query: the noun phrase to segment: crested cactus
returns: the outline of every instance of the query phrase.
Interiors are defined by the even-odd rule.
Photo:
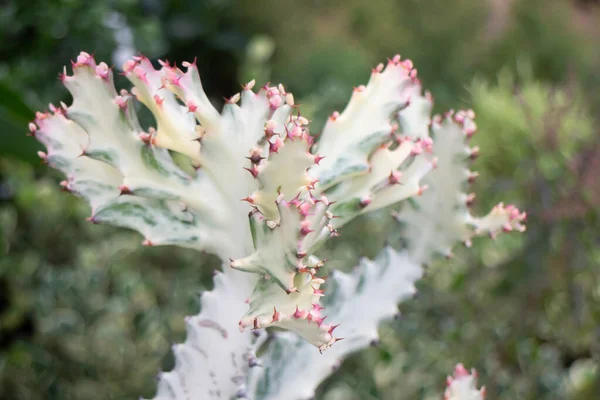
[[[318,384],[336,368],[346,355],[377,340],[377,324],[397,313],[397,303],[415,293],[414,282],[422,276],[422,266],[439,253],[448,255],[456,242],[470,243],[473,236],[522,229],[525,215],[513,206],[497,205],[485,218],[472,217],[467,207],[473,196],[463,193],[465,183],[476,177],[465,165],[478,152],[464,144],[477,130],[470,110],[430,118],[432,96],[423,92],[412,63],[397,56],[373,69],[368,85],[356,87],[345,111],[332,113],[320,135],[312,135],[292,96],[283,86],[264,86],[254,92],[255,81],[244,85],[242,92],[227,99],[221,113],[208,101],[195,63],[183,63],[181,68],[163,61],[158,71],[146,57],[136,57],[123,65],[123,74],[134,84],[130,92],[115,90],[112,70],[84,52],[72,63],[73,75],[63,72],[59,77],[73,96],[73,105],[50,106],[50,112],[38,113],[29,131],[48,148],[39,155],[45,162],[67,175],[62,188],[84,198],[91,204],[90,222],[115,224],[141,232],[144,245],[177,245],[210,252],[224,260],[223,272],[216,272],[214,289],[201,297],[201,313],[187,319],[188,340],[173,347],[176,359],[175,370],[160,375],[156,399],[212,398],[303,399],[312,397]],[[414,199],[394,215],[404,226],[407,248],[400,251],[387,246],[374,261],[364,259],[351,275],[335,271],[327,280],[320,271],[324,263],[315,252],[330,236],[337,236],[343,225],[359,215],[407,200]],[[135,114],[135,99],[149,109],[155,118],[156,128],[142,128]],[[267,339],[265,328],[283,328]],[[174,162],[173,153],[178,153],[184,161]]]

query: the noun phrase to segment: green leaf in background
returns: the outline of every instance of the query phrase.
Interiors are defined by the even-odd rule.
[[[28,122],[33,119],[34,113],[21,97],[19,93],[11,89],[6,82],[0,82],[0,156],[11,156],[30,163],[35,163],[37,159],[36,152],[42,148],[39,143],[26,135]]]

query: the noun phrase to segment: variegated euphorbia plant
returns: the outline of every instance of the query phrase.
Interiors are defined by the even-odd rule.
[[[368,85],[356,87],[344,112],[333,112],[319,136],[312,135],[292,96],[281,86],[266,85],[254,92],[254,81],[243,86],[243,91],[227,100],[220,114],[205,95],[195,63],[182,63],[182,69],[163,61],[157,70],[146,57],[136,57],[123,64],[123,73],[133,84],[132,92],[114,90],[112,69],[83,52],[72,64],[73,74],[61,73],[60,78],[73,97],[73,105],[50,106],[50,112],[38,113],[29,131],[48,148],[39,157],[66,175],[61,187],[87,199],[91,206],[90,221],[129,227],[144,235],[143,245],[177,245],[213,253],[224,261],[223,271],[215,274],[213,290],[202,295],[200,314],[187,318],[187,341],[174,346],[176,369],[160,375],[156,399],[305,399],[313,396],[316,388],[341,362],[346,355],[376,340],[379,322],[397,313],[397,302],[415,293],[414,282],[422,276],[422,266],[437,253],[448,254],[456,242],[470,243],[472,236],[522,229],[525,215],[513,206],[498,205],[484,218],[473,217],[467,209],[472,196],[463,193],[465,184],[477,175],[467,169],[468,160],[479,152],[465,144],[476,131],[473,111],[450,112],[431,118],[432,97],[423,93],[412,63],[397,56],[373,69]],[[410,199],[415,200],[395,215],[404,225],[407,247],[401,252],[387,246],[374,261],[364,259],[351,275],[335,271],[327,280],[327,295],[323,300],[325,279],[319,272],[324,262],[315,255],[316,248],[356,216]],[[137,120],[135,99],[150,109],[157,127],[144,129]],[[172,158],[174,154],[195,168],[184,168]],[[283,328],[267,340],[266,327]]]

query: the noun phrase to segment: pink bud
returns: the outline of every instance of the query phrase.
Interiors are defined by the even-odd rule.
[[[93,62],[93,58],[90,54],[85,52],[81,52],[77,57],[76,62],[74,65],[74,67],[86,65],[90,64]]]
[[[146,72],[143,68],[138,65],[134,67],[133,72],[136,76],[139,79],[146,83],[147,83]]]
[[[127,97],[123,96],[117,96],[116,98],[115,96],[114,103],[117,105],[122,109],[125,109],[127,105]]]
[[[283,140],[278,136],[276,136],[273,142],[269,142],[269,151],[274,153],[278,153],[279,149],[283,146]]]
[[[311,233],[314,232],[312,229],[310,229],[311,222],[307,220],[305,220],[300,223],[301,228],[300,229],[300,233],[302,236],[306,236]]]
[[[137,62],[135,60],[129,59],[131,60],[127,60],[123,65],[122,68],[125,73],[129,73],[133,71],[133,69],[137,66]]]
[[[383,71],[384,67],[383,63],[379,63],[376,67],[372,69],[372,73],[374,74],[381,73]]]
[[[271,110],[272,109],[276,109],[282,105],[283,103],[283,101],[280,95],[275,95],[271,97],[270,96],[269,102]]]
[[[106,63],[102,62],[97,66],[96,65],[95,71],[96,75],[102,78],[103,79],[108,79],[110,71],[110,70]]]
[[[303,129],[299,126],[295,126],[288,132],[287,136],[291,139],[295,138],[302,137],[303,133]]]
[[[412,61],[409,59],[407,59],[403,61],[402,64],[407,70],[412,70],[414,66]]]

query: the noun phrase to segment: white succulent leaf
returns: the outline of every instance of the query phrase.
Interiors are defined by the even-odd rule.
[[[477,389],[477,373],[474,369],[470,372],[466,370],[463,364],[457,364],[452,376],[448,376],[447,381],[447,387],[444,394],[444,400],[484,400],[486,391],[484,387]]]
[[[427,263],[437,254],[448,256],[456,243],[463,242],[469,247],[474,236],[486,234],[493,237],[501,231],[524,231],[523,221],[527,216],[512,205],[505,206],[500,202],[487,216],[480,218],[470,215],[469,206],[475,194],[465,194],[468,184],[478,175],[467,168],[471,159],[478,154],[478,148],[469,148],[468,140],[476,131],[476,126],[473,120],[475,114],[471,111],[460,111],[456,113],[450,112],[443,117],[436,117],[432,123],[433,151],[436,156],[436,168],[425,177],[423,181],[429,188],[420,196],[414,198],[414,206],[406,205],[397,216],[398,220],[406,224],[404,235],[408,243],[408,251],[417,262]]]
[[[244,271],[258,273],[267,277],[259,281],[248,301],[250,309],[240,321],[240,329],[250,328],[257,329],[272,326],[292,330],[323,351],[337,341],[331,334],[331,325],[324,324],[320,311],[322,308],[319,302],[323,292],[320,287],[324,280],[316,275],[323,264],[321,260],[307,252],[317,243],[319,234],[324,230],[329,237],[332,233],[327,227],[329,220],[327,213],[328,204],[325,198],[315,201],[309,196],[301,200],[297,197],[288,202],[282,192],[275,201],[279,223],[268,219],[261,212],[252,213],[249,218],[256,251],[247,257],[231,261],[231,267]]]
[[[295,285],[294,291],[289,293],[285,292],[268,280],[261,281],[256,287],[249,301],[250,307],[247,313],[240,321],[240,328],[243,329],[248,326],[257,329],[265,327],[276,327],[285,329],[298,334],[309,344],[318,348],[321,352],[327,349],[338,340],[332,334],[334,326],[324,322],[325,317],[321,315],[322,307],[319,302],[324,293],[320,288],[324,280],[316,277],[310,272],[297,273],[294,279]]]
[[[261,358],[262,368],[251,370],[248,387],[253,400],[279,399],[302,400],[312,398],[318,385],[339,367],[346,356],[378,340],[378,327],[381,322],[394,316],[398,312],[397,303],[415,294],[414,282],[422,277],[422,268],[405,253],[386,247],[374,261],[363,259],[355,270],[350,274],[335,271],[328,280],[329,284],[324,304],[328,317],[340,326],[331,325],[335,330],[336,336],[343,339],[321,354],[308,343],[292,333],[287,332],[277,333]]]
[[[430,94],[423,95],[420,83],[410,60],[400,61],[400,56],[390,59],[385,69],[382,64],[373,70],[369,84],[356,88],[343,114],[334,113],[327,122],[317,144],[317,150],[324,158],[318,165],[311,168],[310,173],[318,179],[317,189],[337,204],[332,208],[332,212],[339,217],[333,224],[336,229],[359,214],[379,209],[420,194],[424,190],[420,180],[432,169],[435,160],[431,153],[431,141],[428,134],[432,101]]]
[[[233,271],[233,273],[216,273],[214,280],[215,285],[212,291],[202,293],[200,300],[201,310],[199,314],[186,319],[187,337],[184,343],[174,345],[172,349],[175,356],[175,367],[172,371],[160,373],[157,392],[153,400],[182,400],[186,399],[241,398],[246,395],[246,377],[249,369],[257,365],[255,350],[265,339],[265,332],[239,332],[236,316],[243,314],[247,309],[244,299],[245,295],[253,285],[253,281],[244,273]]]

